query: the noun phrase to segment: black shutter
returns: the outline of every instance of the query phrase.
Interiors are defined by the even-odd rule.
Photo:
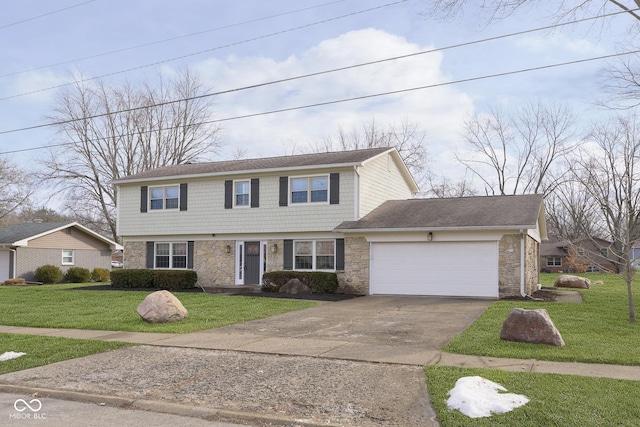
[[[187,197],[188,199],[187,192],[187,183],[181,183],[180,186],[180,202],[179,210],[182,211],[187,211]]]
[[[344,264],[345,252],[345,239],[341,238],[343,239],[336,239],[336,270],[344,270],[345,266]]]
[[[259,207],[259,179],[257,178],[253,178],[255,179],[251,179],[251,203],[250,201],[251,208],[255,208]]]
[[[189,269],[193,269],[194,265],[194,241],[188,241],[187,244],[188,244],[187,257],[187,268]]]
[[[339,182],[340,174],[338,173],[331,173],[330,176],[330,204],[339,204]]]
[[[225,209],[231,209],[233,206],[233,181],[231,180],[226,180],[224,184],[225,186],[225,192],[224,205]]]
[[[284,240],[284,248],[283,252],[284,256],[283,263],[283,269],[286,270],[293,270],[293,240]]]
[[[143,213],[147,212],[148,191],[148,187],[146,186],[141,186],[140,212]]]
[[[279,192],[279,206],[287,206],[288,204],[288,178],[289,177],[285,176],[284,177],[280,177]]]
[[[9,251],[9,279],[14,278],[15,278],[14,264],[15,262],[15,252],[13,251]]]
[[[150,268],[150,269],[154,268],[154,243],[153,241],[150,241],[146,242],[146,268]]]

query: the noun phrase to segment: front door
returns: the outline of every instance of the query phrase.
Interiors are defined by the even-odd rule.
[[[244,284],[260,284],[260,242],[245,242],[244,249],[245,247],[244,280]]]

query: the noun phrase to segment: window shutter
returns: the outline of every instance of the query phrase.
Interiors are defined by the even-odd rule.
[[[255,179],[251,179],[251,203],[250,201],[251,208],[255,208],[259,207],[259,179],[257,178],[253,178]]]
[[[154,243],[153,241],[149,241],[147,242],[146,243],[146,268],[150,269],[154,268]]]
[[[336,239],[336,270],[344,270],[345,266],[344,264],[345,258],[345,239],[341,238],[343,239]]]
[[[15,252],[13,251],[9,251],[9,279],[14,278],[15,278],[14,266],[15,260]]]
[[[224,201],[225,205],[224,204],[225,209],[231,209],[233,205],[233,181],[231,180],[226,180],[224,186],[225,184],[225,197]]]
[[[283,269],[286,270],[293,270],[293,240],[284,240],[284,248],[283,252],[284,256],[283,263]]]
[[[180,203],[179,210],[182,211],[187,211],[187,183],[181,183],[180,186]]]
[[[187,268],[189,269],[193,269],[194,267],[194,241],[188,241],[187,243],[188,247],[187,252]]]
[[[340,174],[338,173],[331,173],[330,176],[330,204],[339,204],[339,182]]]
[[[141,186],[141,195],[140,212],[143,213],[147,212],[148,191],[148,187],[146,186]]]
[[[288,204],[288,178],[289,177],[285,176],[284,177],[280,177],[279,190],[279,206],[287,206]]]

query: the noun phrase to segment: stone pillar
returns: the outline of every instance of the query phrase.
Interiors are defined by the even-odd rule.
[[[516,295],[520,295],[520,287],[521,239],[521,234],[512,234],[503,236],[499,243],[499,297]]]
[[[369,295],[369,278],[370,256],[370,243],[363,237],[345,237],[345,269],[343,273],[338,273],[340,286],[345,292],[365,295]]]
[[[209,240],[205,241],[195,241],[194,246],[194,269],[198,274],[199,284],[206,287],[219,286],[231,286],[235,285],[235,256],[236,248],[235,241],[231,240]],[[227,254],[227,247],[230,249]]]
[[[128,269],[142,269],[146,268],[146,242],[137,242],[125,242],[124,245],[123,257],[124,263],[124,267]]]

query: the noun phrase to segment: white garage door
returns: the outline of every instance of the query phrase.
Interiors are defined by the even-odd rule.
[[[376,242],[371,244],[371,265],[370,288],[371,294],[425,295],[452,296],[498,297],[498,242]]]

